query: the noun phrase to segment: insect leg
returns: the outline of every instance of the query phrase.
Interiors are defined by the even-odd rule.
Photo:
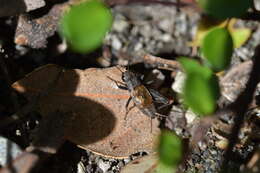
[[[168,116],[160,114],[156,112],[155,115],[159,116],[157,117],[162,117],[167,118]]]
[[[170,104],[165,104],[158,107],[157,110],[159,110],[172,104],[173,103],[168,103]]]
[[[128,113],[136,106],[134,105],[132,106],[128,109],[126,111],[125,118],[124,118],[126,121]]]
[[[128,97],[130,98],[128,99],[125,106],[125,107],[127,111],[128,105],[129,107],[130,102],[132,99],[132,97]]]
[[[118,88],[125,90],[128,90],[127,86],[125,86],[127,85],[122,82],[118,81],[117,81],[108,76],[106,77],[108,78],[116,84]]]
[[[120,66],[115,66],[119,71],[123,73],[124,72],[120,69],[124,66],[122,66],[118,65]]]
[[[152,118],[150,118],[150,124],[151,128],[150,131],[152,134]]]

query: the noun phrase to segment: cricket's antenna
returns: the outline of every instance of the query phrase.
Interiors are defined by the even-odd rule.
[[[123,73],[123,72],[120,67],[124,67],[120,65],[116,65],[118,66],[115,66],[119,71]]]
[[[167,118],[168,116],[157,113],[154,114],[157,115],[157,116]]]
[[[152,118],[150,118],[150,124],[151,128],[150,131],[152,134]]]

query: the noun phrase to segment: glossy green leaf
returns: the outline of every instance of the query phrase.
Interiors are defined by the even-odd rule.
[[[203,41],[202,48],[202,52],[203,56],[207,61],[211,68],[215,70],[216,71],[221,71],[223,70],[230,65],[232,53],[233,53],[233,41],[231,36],[229,32],[226,28],[215,28],[206,35]]]
[[[172,133],[168,131],[163,131],[161,135],[160,136],[158,152],[159,150],[159,158],[161,163],[167,166],[174,167],[176,167],[179,163],[182,157],[182,144],[181,139]]]
[[[87,53],[92,51],[99,47],[102,43],[104,37],[107,32],[110,28],[112,24],[112,15],[110,11],[101,1],[95,0],[91,0],[72,7],[64,16],[61,21],[60,28],[59,30],[61,34],[68,42],[71,48],[75,51],[81,53]]]
[[[201,8],[208,14],[220,19],[223,19],[235,17],[239,17],[246,13],[246,12],[250,7],[252,4],[252,0],[198,0],[198,2]]]
[[[183,95],[184,103],[191,108],[194,112],[199,114],[200,115],[206,115],[210,114],[214,112],[216,107],[216,103],[219,96],[219,87],[217,78],[214,74],[209,68],[201,66],[197,61],[182,57],[179,60],[187,74],[183,89]]]

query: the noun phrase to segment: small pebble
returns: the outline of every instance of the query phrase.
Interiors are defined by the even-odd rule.
[[[122,44],[119,39],[115,36],[112,40],[112,47],[116,50],[120,50],[122,46]]]
[[[228,141],[223,139],[223,140],[216,141],[215,146],[219,148],[220,149],[225,150],[226,149],[228,145]]]
[[[180,93],[182,93],[182,90],[185,79],[185,75],[186,76],[183,72],[179,71],[178,71],[175,78],[175,82],[173,83],[172,88],[175,92]]]
[[[83,163],[81,162],[80,161],[77,165],[77,173],[85,173],[86,171],[86,169]]]
[[[12,160],[22,153],[22,151],[20,147],[16,144],[8,139],[4,137],[0,136],[0,165],[4,166],[5,165],[6,165],[9,160],[10,159],[10,162]],[[9,156],[10,158],[8,158]]]
[[[118,32],[122,32],[126,29],[127,29],[129,25],[127,24],[129,23],[124,20],[115,20],[115,22],[113,24],[113,29]]]
[[[99,165],[97,166],[101,169],[102,169],[103,172],[107,172],[110,167],[111,167],[110,162],[106,162],[100,159],[97,164]]]

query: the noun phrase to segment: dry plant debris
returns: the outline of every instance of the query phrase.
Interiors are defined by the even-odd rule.
[[[23,14],[19,16],[19,18],[15,34],[14,42],[19,45],[24,45],[28,46],[32,48],[46,48],[47,44],[47,39],[52,36],[54,35],[58,28],[60,18],[61,18],[65,11],[69,10],[70,6],[78,4],[86,0],[69,0],[69,1],[62,3],[58,3],[52,6],[48,13],[36,18],[33,16],[29,14]],[[25,0],[28,1],[28,2],[33,0]],[[0,15],[1,17],[1,13],[0,11]]]
[[[59,22],[58,22],[60,18],[64,11],[65,10],[67,9],[68,5],[64,3],[65,4],[58,4],[53,6],[49,13],[39,18],[32,19],[29,15],[20,15],[19,17],[18,24],[16,30],[14,42],[19,45],[25,45],[29,46],[33,48],[42,48],[46,47],[47,42],[47,38],[53,35],[56,31],[58,27]]]
[[[92,68],[84,70],[63,70],[56,85],[46,96],[40,99],[39,110],[43,116],[47,115],[51,112],[59,111],[64,112],[73,116],[70,127],[66,132],[67,139],[77,144],[82,148],[89,150],[104,156],[116,158],[123,158],[139,151],[145,151],[150,152],[154,150],[154,144],[160,131],[158,127],[159,121],[153,118],[152,134],[151,131],[150,118],[144,115],[137,107],[130,111],[125,122],[124,118],[126,111],[125,106],[126,102],[129,97],[129,92],[118,88],[115,83],[108,78],[109,77],[121,82],[121,72],[117,67],[112,68],[100,69]],[[62,68],[55,65],[46,65],[34,71],[22,79],[14,83],[12,87],[19,92],[24,94],[30,100],[31,100],[50,85]]]

